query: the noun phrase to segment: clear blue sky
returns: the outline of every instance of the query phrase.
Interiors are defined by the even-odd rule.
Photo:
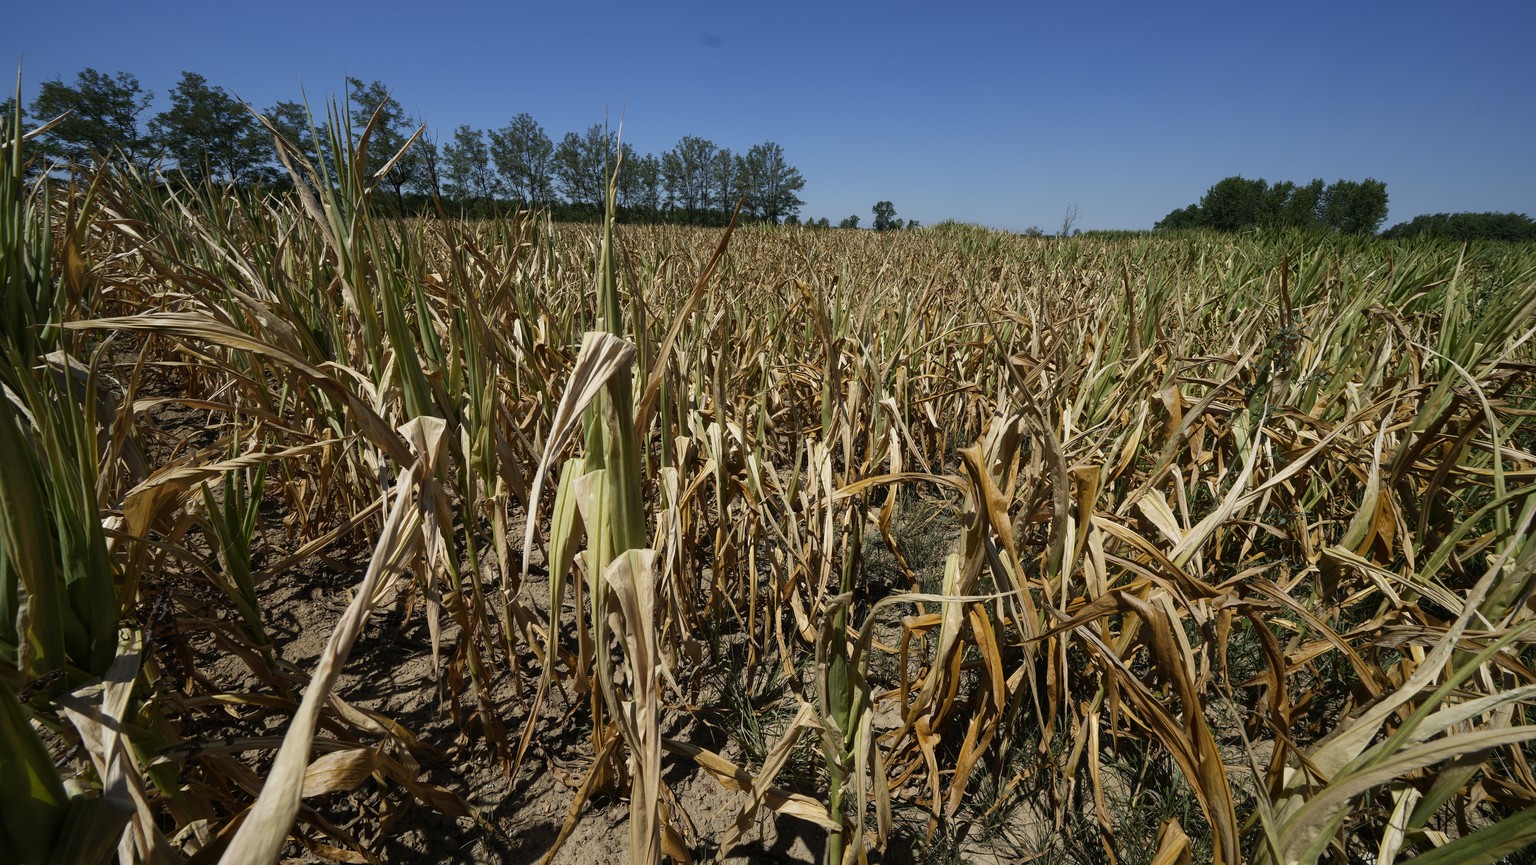
[[[311,101],[343,89],[344,76],[385,80],[408,111],[421,113],[442,141],[461,122],[489,129],[529,111],[553,137],[623,113],[625,138],[643,152],[668,150],[685,133],[740,151],[767,139],[779,142],[807,180],[802,215],[838,219],[857,212],[868,225],[872,203],[889,198],[901,216],[929,223],[950,218],[1012,229],[1056,227],[1074,202],[1083,228],[1144,228],[1230,174],[1294,181],[1377,178],[1388,183],[1392,223],[1429,211],[1536,211],[1536,1],[1466,0],[1459,2],[1215,2],[985,3],[891,2],[481,3],[185,2],[48,4],[11,3],[0,39],[0,56],[22,60],[26,102],[42,80],[71,79],[84,67],[132,73],[157,96],[156,112],[183,70],[194,71],[260,108],[307,91]]]

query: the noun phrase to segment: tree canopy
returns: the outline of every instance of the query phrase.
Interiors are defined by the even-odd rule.
[[[32,118],[44,122],[64,114],[68,115],[41,138],[42,151],[49,157],[81,164],[93,164],[119,150],[134,163],[147,162],[156,154],[150,136],[139,128],[139,117],[152,103],[153,93],[143,90],[136,76],[123,72],[110,75],[91,68],[79,72],[73,86],[57,79],[43,83],[28,112]]]
[[[602,124],[594,123],[582,134],[567,132],[555,149],[553,158],[555,178],[561,192],[570,203],[600,209],[604,200],[607,177],[615,137]]]
[[[516,201],[528,204],[540,204],[552,201],[554,197],[554,183],[553,164],[554,144],[544,130],[530,114],[520,112],[505,127],[489,132],[489,150],[496,169],[508,191]]]
[[[288,142],[322,174],[345,169],[333,157],[342,148],[362,147],[361,181],[382,183],[399,203],[431,197],[482,213],[501,202],[554,207],[561,218],[589,218],[602,209],[609,173],[619,157],[618,202],[624,218],[724,224],[740,201],[744,220],[798,223],[806,181],[779,144],[766,140],[739,154],[702,136],[685,135],[673,148],[659,154],[639,153],[601,123],[562,136],[557,144],[530,114],[518,113],[500,129],[483,130],[462,124],[441,144],[416,113],[406,110],[383,81],[348,77],[345,104],[317,118],[303,101],[279,101],[261,112],[270,130],[241,101],[197,72],[186,71],[168,94],[169,108],[145,119],[154,97],[128,72],[110,74],[87,68],[73,82],[45,81],[35,101],[18,109],[36,124],[64,114],[65,118],[31,147],[54,164],[92,165],[116,151],[145,167],[159,160],[194,181],[287,184],[292,180],[276,154],[272,133]],[[10,116],[14,100],[4,101],[0,113]]]
[[[356,77],[347,77],[352,127],[359,133],[373,123],[366,145],[366,161],[369,175],[381,169],[399,154],[399,158],[383,178],[383,182],[393,189],[397,200],[402,199],[406,186],[433,188],[433,168],[434,154],[429,155],[427,145],[402,151],[421,125],[417,118],[408,114],[383,82],[378,80],[366,83]]]
[[[753,216],[775,224],[785,216],[796,215],[804,202],[795,194],[804,188],[805,182],[799,171],[788,164],[781,146],[770,141],[752,147],[741,160],[739,172],[744,180],[747,211]]]
[[[316,129],[317,122],[306,105],[296,101],[281,101],[263,111],[263,115],[275,130],[318,169],[320,160],[332,165],[330,143],[325,128]]]
[[[1323,192],[1317,207],[1324,224],[1336,232],[1346,234],[1375,234],[1388,215],[1388,199],[1385,183],[1371,179],[1358,182],[1341,180],[1327,187]]]
[[[648,154],[635,160],[626,173],[631,182],[633,189],[630,200],[631,205],[653,219],[660,214],[665,197],[662,171],[660,158],[653,154]]]
[[[713,141],[693,136],[684,136],[675,147],[661,155],[661,168],[663,179],[673,202],[691,222],[699,212],[710,206],[713,168],[720,151]]]
[[[1252,228],[1290,228],[1332,231],[1347,234],[1374,234],[1387,217],[1387,195],[1385,183],[1372,179],[1361,181],[1340,180],[1328,185],[1318,178],[1305,185],[1283,180],[1272,185],[1264,180],[1234,176],[1223,179],[1210,187],[1198,203],[1172,211],[1154,226],[1160,230],[1207,228],[1229,232]]]
[[[1483,240],[1526,241],[1536,240],[1536,221],[1526,214],[1486,212],[1463,212],[1427,214],[1418,216],[1411,220],[1399,223],[1384,231],[1382,236],[1390,238],[1407,238],[1430,237],[1461,241]]]
[[[211,179],[245,184],[270,175],[271,144],[261,127],[244,105],[217,86],[209,86],[203,75],[183,71],[180,82],[170,93],[171,107],[150,120],[149,131],[165,155],[174,161],[179,169],[193,180]]]
[[[499,191],[501,184],[491,165],[490,153],[483,132],[465,124],[456,128],[451,142],[443,148],[445,190],[455,197],[473,202],[488,201]]]

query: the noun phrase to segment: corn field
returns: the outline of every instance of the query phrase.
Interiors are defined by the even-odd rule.
[[[1535,432],[1536,249],[1297,235],[1035,239],[952,224],[893,234],[749,225],[723,230],[613,225],[562,225],[535,211],[480,222],[382,213],[362,141],[333,124],[334,165],[314,165],[280,142],[296,191],[278,195],[181,184],[118,164],[64,178],[27,172],[20,124],[8,121],[0,186],[0,342],[0,863],[387,861],[1262,862],[1523,862],[1536,835]]]

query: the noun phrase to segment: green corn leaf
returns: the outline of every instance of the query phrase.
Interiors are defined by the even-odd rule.
[[[22,707],[7,683],[0,679],[0,824],[20,865],[47,865],[51,860],[52,850],[67,817],[69,802],[61,779],[43,744],[31,726]]]

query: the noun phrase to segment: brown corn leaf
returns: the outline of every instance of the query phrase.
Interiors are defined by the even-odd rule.
[[[122,505],[128,534],[144,537],[148,534],[156,519],[167,507],[172,506],[195,485],[219,477],[227,472],[320,452],[343,442],[342,440],[328,440],[320,442],[272,451],[255,451],[230,459],[204,465],[171,467],[156,472],[128,492]]]
[[[804,731],[819,728],[814,707],[802,701],[799,711],[766,757],[762,768],[756,778],[751,779],[745,796],[738,809],[736,819],[721,839],[715,862],[722,862],[744,834],[751,829],[759,810],[767,802],[773,782],[788,760],[794,746]]]
[[[301,797],[307,798],[328,793],[341,792],[354,789],[378,769],[380,764],[380,756],[374,748],[365,747],[327,753],[314,760],[304,772]]]
[[[56,698],[65,715],[76,728],[103,785],[103,799],[132,815],[128,828],[117,845],[121,862],[141,861],[153,865],[166,865],[184,860],[182,855],[169,844],[158,828],[149,792],[130,743],[123,730],[135,679],[138,675],[142,649],[138,636],[120,645],[118,655],[100,682]]]
[[[573,439],[581,424],[582,414],[612,376],[629,365],[637,351],[633,345],[607,332],[589,332],[584,335],[582,346],[575,365],[568,376],[564,393],[557,407],[543,452],[535,472],[530,501],[538,503],[548,471],[555,459]],[[522,579],[526,579],[537,521],[529,519],[525,529]]]
[[[1325,833],[1336,817],[1349,807],[1355,797],[1371,789],[1391,782],[1416,770],[1465,755],[1485,753],[1501,746],[1536,740],[1536,725],[1497,729],[1487,729],[1449,736],[1406,749],[1370,767],[1334,781],[1312,796],[1287,821],[1280,834],[1280,850],[1284,865],[1314,862],[1330,840]]]
[[[716,753],[693,744],[670,739],[662,739],[663,747],[667,752],[688,757],[725,787],[742,792],[753,791],[754,779],[740,767]],[[841,824],[830,817],[824,804],[803,794],[789,793],[775,787],[762,789],[762,804],[777,813],[798,818],[830,830],[840,828]]]
[[[1176,818],[1170,816],[1161,826],[1158,833],[1158,847],[1149,865],[1192,865],[1192,846],[1191,841]]]
[[[629,700],[623,702],[623,725],[630,750],[630,765],[634,780],[631,789],[630,855],[633,862],[660,862],[660,825],[661,746],[659,728],[661,701],[659,673],[660,656],[656,630],[654,549],[623,551],[606,569],[603,577],[618,599],[618,609],[609,611],[610,626],[625,648],[631,692]]]
[[[411,502],[415,478],[415,466],[399,478],[394,489],[394,500],[365,575],[351,602],[329,639],[261,792],[219,861],[255,865],[272,865],[277,861],[300,804],[308,758],[320,714],[372,607],[378,586],[405,568],[407,555],[418,541],[420,511]]]
[[[364,400],[352,389],[330,374],[285,350],[269,344],[207,316],[193,313],[164,312],[64,323],[68,329],[125,330],[155,333],[206,342],[267,357],[298,373],[318,387],[343,401],[367,440],[381,449],[399,464],[407,465],[414,461],[409,449],[392,427]]]

